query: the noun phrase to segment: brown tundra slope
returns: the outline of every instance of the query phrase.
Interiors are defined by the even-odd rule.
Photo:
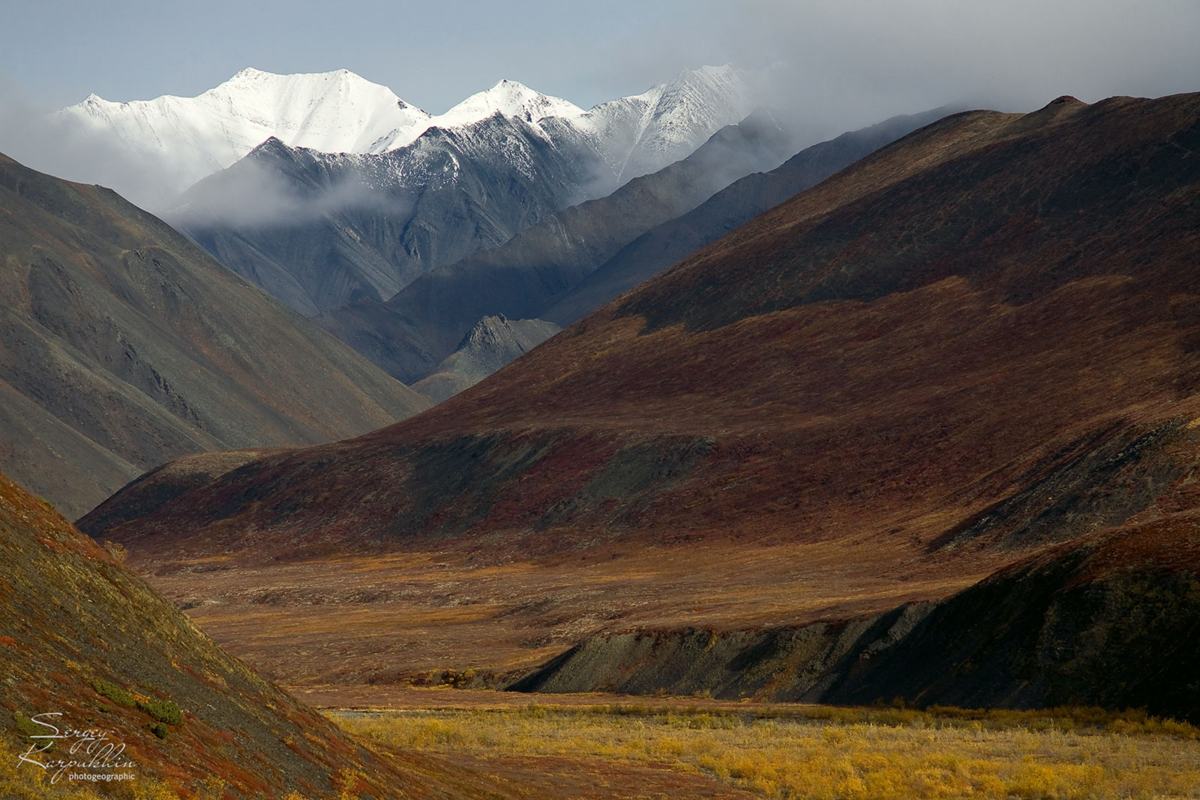
[[[179,612],[106,552],[48,507],[0,474],[0,612],[0,661],[5,686],[0,694],[0,748],[5,762],[0,772],[0,791],[5,797],[38,798],[74,795],[70,791],[86,785],[106,796],[261,797],[332,797],[345,788],[355,797],[398,798],[501,797],[487,777],[470,770],[372,751],[226,654]],[[28,753],[50,729],[33,719],[67,730],[102,730],[113,746],[125,745],[118,769],[70,769],[55,783],[34,764],[17,762],[18,751],[47,766],[59,759],[88,761],[81,753],[71,756],[72,735],[46,753]],[[133,780],[72,785],[68,775],[81,772],[133,774]],[[175,704],[178,717],[163,712],[166,703]]]
[[[575,325],[479,385],[419,417],[353,440],[255,459],[232,471],[210,470],[163,491],[154,475],[120,493],[81,522],[87,533],[121,540],[148,562],[233,553],[258,560],[342,551],[452,551],[483,562],[527,561],[533,566],[513,583],[517,611],[520,582],[553,559],[564,583],[589,574],[599,551],[639,553],[639,569],[709,568],[713,552],[737,567],[749,622],[756,592],[796,595],[795,624],[893,608],[903,601],[943,598],[994,569],[1114,526],[1146,522],[1190,509],[1200,457],[1194,423],[1200,416],[1200,94],[1153,99],[1112,98],[1090,106],[1065,97],[1027,116],[974,111],[949,117],[908,136],[747,224]],[[717,569],[711,582],[654,602],[675,607],[681,621],[705,622],[706,599],[728,590]],[[642,618],[618,613],[574,628],[565,611],[552,623],[569,636],[626,628]],[[500,627],[528,619],[500,607],[491,622]]]

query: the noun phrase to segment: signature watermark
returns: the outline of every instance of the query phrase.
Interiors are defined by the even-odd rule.
[[[49,712],[33,716],[28,720],[39,728],[28,731],[27,736],[31,743],[29,749],[18,755],[18,763],[31,765],[49,774],[51,783],[56,783],[65,776],[68,781],[105,782],[132,780],[136,777],[132,771],[137,766],[125,753],[125,743],[110,738],[110,731],[96,728],[78,729],[62,726],[62,712]]]

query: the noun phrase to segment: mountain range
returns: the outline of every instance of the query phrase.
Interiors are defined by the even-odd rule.
[[[996,573],[962,603],[945,607],[943,624],[911,642],[949,641],[954,650],[918,680],[898,676],[889,684],[916,701],[956,694],[1006,641],[1024,682],[1048,686],[1055,668],[1026,646],[1070,630],[1118,638],[1123,628],[1105,623],[1096,596],[1068,592],[1129,562],[1142,570],[1106,587],[1129,615],[1179,608],[1193,627],[1194,476],[1200,464],[1193,428],[1200,414],[1195,340],[1200,322],[1193,266],[1200,254],[1195,222],[1200,193],[1200,95],[1154,99],[1112,98],[1089,106],[1067,96],[1026,115],[980,111],[951,115],[895,142],[754,219],[580,321],[488,379],[412,420],[340,443],[261,456],[220,475],[216,469],[161,494],[151,479],[131,485],[80,522],[86,532],[118,539],[153,564],[234,551],[257,563],[326,546],[355,552],[452,550],[487,564],[523,563],[533,572],[550,563],[583,581],[598,558],[639,553],[627,574],[733,551],[746,575],[725,578],[764,593],[754,576],[786,570],[788,586],[826,585],[825,601],[796,607],[795,625],[885,613],[907,601],[944,601],[977,575]],[[996,695],[987,702],[1124,702],[1086,642],[1080,646],[1079,680],[1060,690]],[[1150,626],[1140,649],[1160,655],[1162,674],[1177,674],[1186,651],[1154,637],[1180,628]],[[671,597],[681,614],[716,601],[708,584]],[[557,627],[603,633],[603,619],[555,615]],[[1013,582],[1029,587],[1003,609],[989,599]],[[1183,709],[1194,707],[1195,686],[1146,688],[1146,692],[1184,692]],[[515,609],[489,617],[493,626],[526,622]],[[516,590],[529,571],[493,572]],[[587,606],[622,602],[599,589]],[[1035,570],[1045,568],[1063,580],[1040,583]],[[920,687],[951,686],[928,696]]]
[[[169,220],[237,272],[310,317],[360,298],[384,301],[425,272],[501,244],[544,217],[589,198],[605,195],[630,178],[663,167],[688,154],[723,126],[740,121],[746,114],[746,88],[738,72],[728,67],[687,72],[643,95],[602,105],[587,112],[508,80],[467,100],[443,116],[422,121],[426,127],[415,137],[399,134],[367,153],[327,153],[272,137],[235,164],[191,187],[165,215]]]
[[[921,114],[901,117],[807,148],[778,166],[788,156],[793,140],[766,111],[721,130],[686,159],[629,183],[605,197],[570,207],[537,223],[500,246],[424,274],[384,304],[365,298],[320,316],[316,321],[390,374],[407,383],[419,382],[482,315],[504,314],[511,317],[544,318],[565,326],[758,214],[826,178],[878,148],[948,113],[944,108]]]
[[[410,145],[432,128],[450,131],[466,128],[497,115],[521,119],[552,141],[583,140],[594,150],[610,180],[622,182],[681,159],[721,127],[748,114],[746,85],[741,73],[727,66],[683,71],[673,79],[639,94],[604,103],[586,111],[563,99],[550,97],[508,79],[468,98],[441,115],[433,115],[401,100],[391,90],[345,70],[314,74],[277,75],[248,67],[217,87],[191,98],[164,96],[148,101],[112,102],[93,95],[54,114],[53,121],[71,135],[72,147],[94,150],[157,170],[161,181],[152,189],[119,181],[112,186],[133,201],[162,212],[179,193],[203,178],[229,167],[271,137],[289,146],[326,153],[381,154]],[[71,176],[75,180],[91,180],[90,175]]]

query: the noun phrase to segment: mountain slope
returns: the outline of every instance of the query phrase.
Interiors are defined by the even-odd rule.
[[[165,224],[104,189],[69,184],[35,172],[0,155],[0,398],[0,466],[70,515],[84,512],[147,468],[190,452],[251,446],[311,444],[356,434],[416,413],[429,403],[383,374],[340,343],[235,276]]]
[[[155,568],[229,548],[256,562],[326,549],[415,551],[472,569],[495,565],[487,579],[516,601],[486,614],[486,623],[532,649],[547,642],[527,635],[534,614],[546,616],[545,634],[562,642],[629,629],[625,593],[638,575],[670,567],[689,573],[654,595],[658,620],[720,618],[725,627],[752,625],[764,597],[772,620],[797,626],[885,612],[911,600],[942,600],[979,576],[1125,524],[1152,522],[1197,507],[1200,299],[1194,266],[1200,258],[1200,94],[1154,99],[1113,98],[1090,106],[1065,97],[1027,116],[977,111],[948,117],[889,145],[729,234],[563,332],[481,383],[412,420],[346,442],[263,457],[148,508],[116,529],[91,524],[103,514],[120,519],[121,494],[83,523],[88,533],[117,537]],[[1102,604],[1077,605],[1070,640],[1085,645]],[[1004,637],[1003,618],[981,616],[973,647]],[[483,590],[468,582],[442,589],[442,602],[466,604]],[[573,605],[558,604],[539,575],[570,587]],[[506,668],[478,653],[462,651],[460,666]],[[1039,605],[1022,601],[1016,615],[1035,629]],[[597,581],[609,562],[622,566],[622,581]],[[1090,695],[1120,701],[1104,684]],[[715,559],[722,570],[696,570]]]
[[[808,147],[771,172],[757,172],[732,183],[691,211],[669,220],[643,233],[569,289],[552,297],[538,314],[561,325],[568,325],[758,215],[825,179],[879,148],[950,113],[948,109],[937,109],[922,114],[897,117],[858,131],[848,132],[832,140]]]
[[[441,359],[447,357],[476,322],[484,316],[502,314],[514,318],[529,317],[551,297],[575,285],[612,254],[647,229],[690,210],[737,177],[778,164],[790,149],[790,139],[768,114],[760,113],[718,132],[692,155],[655,173],[632,180],[608,196],[572,206],[546,218],[497,247],[424,274],[385,303],[365,300],[320,316],[317,322],[398,379],[413,383],[427,375]]]
[[[434,779],[431,785],[350,739],[319,714],[303,706],[220,649],[179,612],[92,541],[0,473],[0,549],[6,569],[0,587],[0,656],[7,684],[0,708],[0,743],[30,793],[4,782],[8,796],[57,796],[37,765],[17,762],[17,755],[45,742],[29,736],[72,730],[102,729],[114,747],[124,745],[119,769],[74,768],[78,773],[134,775],[128,788],[119,781],[91,785],[119,797],[130,787],[151,792],[155,778],[173,790],[189,792],[216,788],[240,797],[283,797],[294,790],[311,797],[332,796],[350,773],[360,772],[362,791],[381,797],[465,796]],[[69,758],[77,738],[69,735],[51,751],[27,756],[40,763]],[[171,719],[168,707],[134,706],[134,700],[174,704],[180,715]],[[60,790],[72,782],[63,776],[58,783]],[[157,734],[150,729],[164,719]]]

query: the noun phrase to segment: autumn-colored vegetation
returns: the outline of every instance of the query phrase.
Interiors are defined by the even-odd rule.
[[[1115,713],[1094,709],[1059,709],[1047,712],[883,709],[780,706],[738,710],[707,707],[700,700],[692,707],[622,704],[570,707],[531,704],[517,709],[331,712],[330,717],[348,729],[390,745],[427,753],[472,753],[483,757],[585,755],[614,762],[660,762],[681,770],[701,773],[768,798],[920,798],[953,797],[1055,799],[1200,797],[1200,730],[1190,725],[1147,717],[1139,712]]]

